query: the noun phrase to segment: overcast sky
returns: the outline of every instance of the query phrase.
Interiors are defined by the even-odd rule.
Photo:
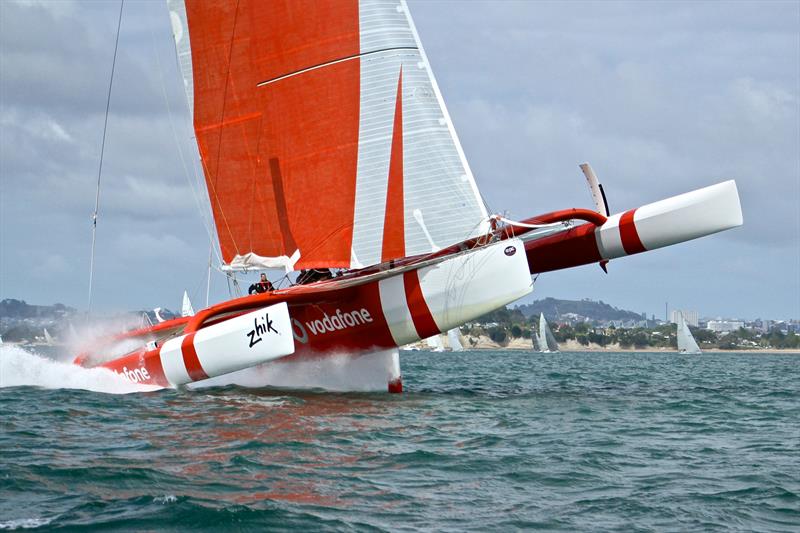
[[[478,184],[491,209],[519,218],[567,207],[593,207],[578,164],[590,160],[604,185],[613,213],[728,179],[737,179],[746,225],[722,234],[612,262],[607,276],[595,265],[540,276],[533,297],[588,298],[663,317],[665,306],[697,310],[701,316],[800,318],[800,2],[467,2],[411,1],[411,11]],[[19,1],[0,0],[0,298],[17,298],[40,304],[60,302],[83,309],[87,307],[91,226],[106,97],[118,12],[117,2]],[[192,174],[197,157],[175,58],[165,2],[158,0],[125,3],[105,153],[95,272],[95,310],[178,307],[185,287],[198,308],[204,303],[208,236],[180,155]],[[227,298],[225,278],[213,277],[211,302]]]

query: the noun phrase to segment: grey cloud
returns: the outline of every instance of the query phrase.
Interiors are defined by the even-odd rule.
[[[0,83],[5,105],[45,111],[64,117],[104,115],[107,90],[113,55],[113,46],[118,12],[116,3],[86,3],[64,13],[54,12],[53,5],[57,2],[28,4],[3,1],[0,22],[0,44],[3,74]],[[153,95],[159,96],[160,78],[165,74],[157,70],[153,47],[159,48],[163,69],[174,68],[174,52],[167,47],[169,34],[161,34],[155,46],[151,39],[154,4],[130,2],[126,6],[117,61],[113,95],[114,112],[137,115],[150,115],[163,112],[161,108],[153,106]],[[182,105],[173,93],[173,106]]]
[[[586,159],[593,163],[607,188],[613,208],[623,209],[726,179],[736,178],[742,193],[746,227],[717,237],[760,244],[798,242],[797,225],[775,222],[791,220],[796,212],[798,124],[798,8],[784,3],[738,4],[707,3],[677,4],[671,3],[513,3],[472,5],[473,9],[453,9],[462,24],[445,33],[425,30],[451,4],[415,3],[411,6],[438,77],[483,193],[494,207],[508,208],[520,217],[531,211],[588,202],[576,165]],[[780,189],[794,194],[775,194],[775,183],[785,183]],[[529,195],[518,194],[519,186],[537,191]],[[768,209],[771,217],[747,216]],[[442,69],[451,74],[442,80]]]

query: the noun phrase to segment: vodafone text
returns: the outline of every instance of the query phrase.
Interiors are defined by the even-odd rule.
[[[122,371],[114,371],[119,375],[126,377],[130,381],[136,383],[150,379],[151,377],[147,369],[143,367],[132,370],[128,370],[127,367],[123,367]]]
[[[304,324],[297,320],[292,320],[296,327],[293,332],[296,340],[305,343],[308,339],[308,332],[315,336],[373,322],[373,318],[367,309],[362,308],[358,310],[348,311],[342,311],[338,309],[330,315],[324,313],[322,318],[314,320],[306,321]]]

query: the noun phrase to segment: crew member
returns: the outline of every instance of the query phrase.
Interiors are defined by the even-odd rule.
[[[325,268],[323,269],[315,269],[301,270],[297,278],[296,283],[301,285],[334,278],[334,276],[330,269]]]
[[[274,288],[270,281],[267,278],[265,273],[261,273],[259,281],[250,285],[248,292],[250,294],[259,293],[263,293],[274,290]]]

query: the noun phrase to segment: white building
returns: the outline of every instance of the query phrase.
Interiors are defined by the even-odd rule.
[[[735,320],[712,320],[708,322],[707,329],[719,333],[727,333],[738,330],[740,328],[744,327],[744,322]]]
[[[678,323],[678,314],[682,313],[685,320],[687,324],[691,326],[698,327],[699,325],[699,316],[697,311],[691,310],[672,310],[670,314],[670,322],[674,323]]]

